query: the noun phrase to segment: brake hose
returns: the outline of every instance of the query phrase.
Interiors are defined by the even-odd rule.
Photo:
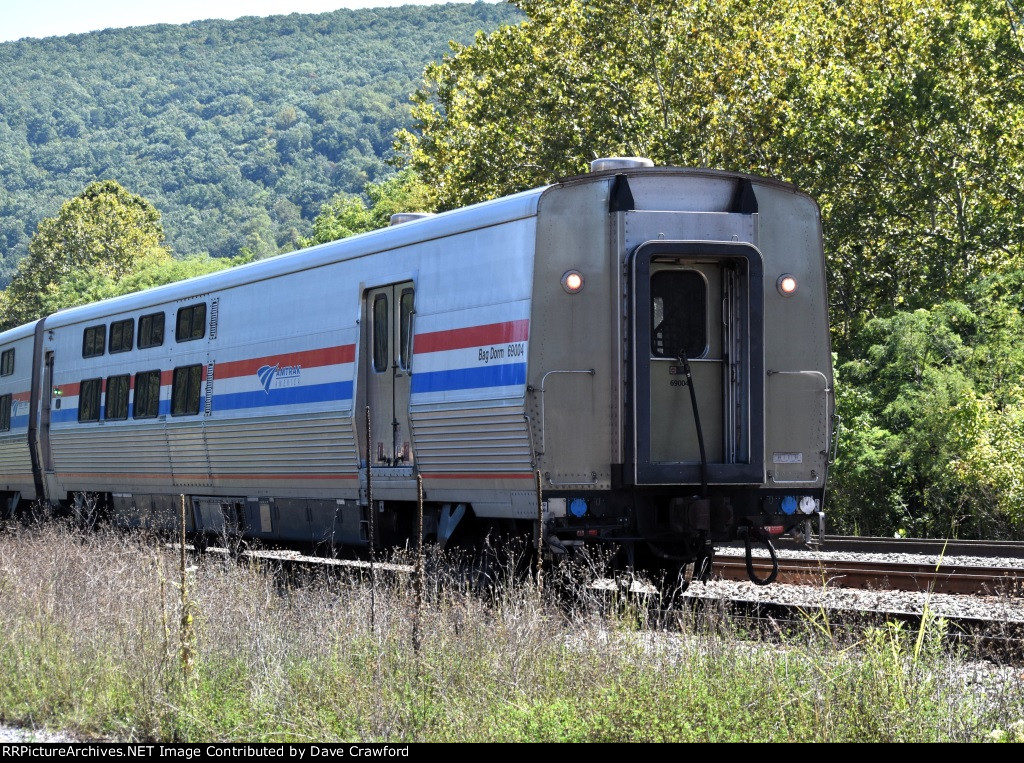
[[[779,566],[776,551],[770,540],[767,536],[762,536],[761,538],[767,547],[772,563],[772,570],[766,578],[762,579],[757,577],[754,570],[751,543],[751,533],[754,528],[749,528],[745,536],[746,560],[746,567],[749,578],[754,585],[763,586],[768,585],[774,582],[777,577],[779,570]]]
[[[679,359],[683,367],[689,391],[700,455],[701,497],[706,498],[708,494],[707,461],[704,439],[702,431],[698,404],[690,367],[685,350],[679,349]]]

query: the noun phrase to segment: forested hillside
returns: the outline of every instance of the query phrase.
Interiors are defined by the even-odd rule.
[[[449,51],[448,41],[471,42],[478,30],[490,31],[521,18],[519,10],[503,3],[455,3],[438,6],[413,6],[142,27],[0,44],[0,287],[7,284],[40,220],[55,215],[63,203],[97,180],[112,180],[150,201],[160,211],[169,246],[178,255],[236,256],[243,248],[260,257],[291,248],[299,236],[308,235],[322,204],[338,191],[361,192],[366,184],[391,170],[385,163],[396,130],[409,122],[408,95],[421,83],[424,66]]]

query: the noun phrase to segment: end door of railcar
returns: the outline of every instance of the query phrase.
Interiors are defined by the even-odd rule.
[[[761,312],[762,257],[755,247],[741,243],[652,241],[638,246],[633,255],[634,305],[634,372],[635,382],[634,441],[637,484],[761,483],[763,476],[763,415],[753,408],[763,399],[763,356],[758,322],[751,319]]]

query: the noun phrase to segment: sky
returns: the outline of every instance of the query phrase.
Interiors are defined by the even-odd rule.
[[[161,23],[184,24],[195,20],[216,19],[234,19],[244,16],[264,16],[294,13],[323,13],[345,8],[389,7],[412,4],[436,4],[461,0],[176,0],[166,3],[145,0],[0,0],[0,42],[32,37],[60,36],[99,30]]]

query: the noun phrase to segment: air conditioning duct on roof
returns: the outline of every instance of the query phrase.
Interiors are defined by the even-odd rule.
[[[391,215],[390,220],[390,225],[393,226],[420,219],[434,216],[432,213],[404,212]]]
[[[606,157],[593,160],[590,164],[590,172],[598,172],[614,170],[635,169],[653,167],[654,163],[652,160],[644,157]]]

